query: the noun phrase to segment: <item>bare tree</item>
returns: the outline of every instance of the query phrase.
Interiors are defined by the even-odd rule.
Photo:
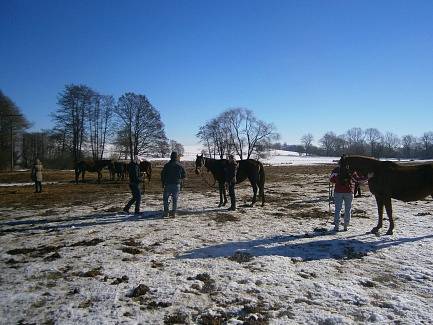
[[[206,125],[200,126],[198,133],[196,135],[199,139],[202,144],[206,147],[209,157],[215,157],[215,145],[214,140],[210,131],[209,124],[209,123],[204,124]]]
[[[386,132],[384,136],[383,137],[383,146],[385,150],[384,154],[385,154],[386,157],[394,157],[396,156],[396,152],[400,144],[400,140],[398,136],[395,134],[391,132]]]
[[[334,153],[335,153],[336,148],[337,138],[336,134],[332,132],[327,132],[319,141],[322,147],[325,151],[327,156],[329,156]]]
[[[306,155],[308,156],[311,152],[311,149],[314,138],[312,134],[311,133],[307,133],[301,137],[301,142],[304,147]]]
[[[184,153],[184,148],[182,144],[174,140],[170,140],[170,151],[173,152],[173,151],[178,153],[179,155],[183,155]]]
[[[247,153],[247,159],[249,159],[254,151],[259,147],[269,149],[269,143],[270,143],[279,139],[279,135],[276,131],[274,124],[269,123],[259,120],[254,116],[252,111],[246,110],[245,119],[245,133],[247,141],[248,146]],[[263,148],[261,151],[263,152]]]
[[[170,153],[170,145],[167,138],[166,137],[162,137],[156,141],[156,146],[155,155],[162,158],[167,157]]]
[[[144,155],[156,153],[160,144],[161,140],[166,139],[164,128],[159,112],[154,108],[145,96],[133,93],[126,93],[120,97],[115,110],[120,119],[120,129],[118,133],[118,142],[127,143],[128,153],[132,161],[134,154]]]
[[[58,101],[59,106],[56,112],[53,116],[55,123],[55,129],[63,131],[71,142],[72,155],[75,163],[82,158],[82,150],[86,133],[85,123],[87,115],[86,115],[92,103],[95,92],[90,88],[84,85],[75,85],[71,84],[65,86],[65,89],[59,94]]]
[[[424,158],[429,158],[433,157],[433,132],[429,131],[431,132],[424,132],[422,136],[421,135],[420,140],[423,146],[424,154]]]
[[[350,153],[357,154],[362,154],[364,151],[364,133],[361,128],[355,127],[350,129],[346,132],[346,139]]]
[[[257,119],[254,115],[252,111],[242,108],[234,108],[224,112],[204,125],[200,127],[199,132],[197,134],[201,141],[207,148],[210,156],[214,156],[218,155],[221,160],[226,154],[233,153],[238,155],[240,159],[250,158],[254,152],[260,151],[260,155],[263,156],[263,151],[269,150],[269,144],[278,139],[279,135],[276,131],[274,125]]]
[[[200,139],[202,143],[208,146],[209,155],[214,157],[214,158],[218,155],[220,159],[223,159],[227,151],[228,147],[227,135],[224,131],[223,119],[219,117],[211,120],[201,127],[197,135]]]
[[[222,128],[228,137],[227,139],[228,151],[234,150],[239,157],[243,160],[245,141],[245,134],[243,127],[243,123],[251,112],[245,109],[239,108],[235,108],[223,112],[220,118],[222,123]]]
[[[377,156],[376,149],[376,147],[380,144],[382,139],[382,135],[378,129],[374,128],[369,128],[364,131],[365,137],[366,142],[369,144],[370,148],[370,155],[373,156]]]
[[[401,140],[402,147],[403,151],[403,155],[408,158],[412,158],[413,157],[413,153],[415,149],[417,139],[412,135],[404,135]]]
[[[87,115],[88,115],[89,137],[90,145],[93,159],[102,159],[104,153],[107,136],[111,135],[112,125],[112,119],[114,108],[114,100],[113,96],[101,95],[95,93],[92,99],[92,105],[89,105]]]

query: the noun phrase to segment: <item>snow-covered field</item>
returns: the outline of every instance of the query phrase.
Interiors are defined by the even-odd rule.
[[[340,158],[338,157],[322,157],[300,156],[298,152],[279,150],[270,150],[269,157],[260,160],[265,164],[270,165],[282,165],[280,166],[289,165],[310,165],[317,164],[332,163]],[[189,145],[184,147],[185,151],[182,157],[182,161],[193,161],[196,159],[197,155],[201,154],[203,147],[200,145]],[[151,160],[162,160],[166,162],[167,158],[158,158],[144,157],[143,155],[142,159]]]
[[[366,233],[377,223],[374,197],[369,194],[354,201],[354,214],[349,231],[336,233],[328,232],[332,227],[328,209],[327,175],[307,172],[290,179],[266,184],[267,205],[250,208],[242,204],[250,200],[250,190],[245,185],[238,189],[239,207],[235,213],[216,207],[217,193],[212,188],[202,193],[182,192],[178,216],[173,219],[161,219],[161,195],[153,194],[144,195],[145,213],[140,216],[117,213],[130,194],[121,193],[89,205],[62,207],[35,210],[0,208],[0,319],[2,324],[31,323],[44,324],[172,324],[176,323],[227,324],[431,324],[433,320],[433,222],[431,198],[409,204],[393,201],[396,223],[395,236],[377,236]]]

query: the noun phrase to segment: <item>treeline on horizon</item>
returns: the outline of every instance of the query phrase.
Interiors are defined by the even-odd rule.
[[[116,99],[110,95],[104,95],[85,85],[67,84],[57,96],[57,109],[50,115],[54,123],[54,128],[29,133],[31,124],[12,100],[0,91],[0,169],[12,168],[17,164],[25,168],[30,167],[36,158],[41,159],[47,168],[72,168],[75,162],[84,159],[100,159],[105,158],[129,160],[135,155],[158,157],[168,157],[171,151],[184,152],[183,146],[178,142],[167,138],[159,111],[153,106],[145,95],[128,92]],[[418,137],[411,135],[399,136],[390,132],[383,133],[375,128],[362,129],[354,126],[341,136],[329,131],[318,140],[319,146],[314,145],[314,136],[309,133],[301,137],[300,144],[290,144],[277,142],[280,137],[273,124],[258,119],[251,110],[244,108],[233,108],[225,111],[200,126],[196,136],[202,144],[204,155],[215,158],[224,158],[229,154],[235,154],[241,159],[253,158],[258,159],[266,157],[270,149],[277,149],[295,151],[301,154],[323,156],[339,156],[343,154],[355,154],[382,158],[433,159],[433,132],[427,131]]]
[[[358,127],[353,127],[340,136],[331,131],[327,132],[318,140],[319,146],[313,145],[314,138],[311,133],[305,134],[301,139],[301,144],[293,145],[285,143],[273,143],[272,149],[284,150],[297,152],[301,154],[321,156],[339,156],[346,154],[362,155],[380,158],[415,159],[433,159],[433,131],[427,131],[418,137],[410,134],[399,136],[391,132],[387,132],[383,133],[375,128],[368,128],[364,130]]]
[[[37,157],[49,168],[72,168],[74,163],[82,159],[101,159],[107,156],[107,150],[110,154],[108,158],[117,159],[131,159],[135,155],[142,155],[158,157],[167,157],[172,150],[183,153],[183,146],[175,140],[168,140],[159,111],[152,105],[145,95],[128,92],[116,99],[110,95],[104,95],[85,85],[67,84],[58,95],[57,108],[51,115],[54,125],[53,129],[47,129],[36,132],[27,132],[32,125],[12,100],[0,91],[0,169],[12,168],[18,164],[22,167],[29,168]]]

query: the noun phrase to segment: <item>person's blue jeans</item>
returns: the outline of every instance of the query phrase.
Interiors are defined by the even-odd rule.
[[[140,209],[141,198],[141,194],[138,183],[130,183],[129,185],[132,193],[132,197],[125,207],[124,209],[125,211],[129,211],[129,209],[135,202],[135,213],[139,213]]]
[[[164,213],[167,214],[169,210],[169,198],[171,195],[172,199],[172,213],[175,213],[177,208],[177,202],[180,190],[180,184],[166,184],[164,188],[163,199],[164,209]]]
[[[344,202],[345,209],[344,220],[344,228],[346,229],[350,222],[351,214],[352,203],[353,197],[353,193],[343,193],[335,192],[334,195],[335,208],[334,223],[336,229],[340,228],[339,227],[340,219],[340,212],[342,208],[343,202]]]

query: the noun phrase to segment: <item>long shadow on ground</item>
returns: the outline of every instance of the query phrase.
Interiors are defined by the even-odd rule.
[[[318,237],[330,234],[328,233],[312,233],[312,234],[285,236],[278,236],[248,241],[231,242],[192,250],[177,257],[177,259],[205,259],[225,257],[231,257],[238,253],[247,254],[252,257],[267,256],[278,256],[299,258],[305,261],[328,259],[344,259],[361,258],[369,253],[375,252],[390,247],[433,238],[433,234],[419,237],[394,239],[389,238],[376,240],[374,235],[369,235],[363,240],[351,238],[314,239]]]
[[[101,213],[78,216],[53,218],[37,218],[0,222],[0,236],[7,233],[19,233],[29,231],[52,231],[65,229],[73,227],[77,229],[87,227],[117,223],[126,222],[146,220],[161,219],[163,218],[163,210],[155,210],[153,211],[145,211],[138,215],[119,213]],[[211,212],[225,212],[225,210],[220,208],[209,208],[211,209],[196,210],[182,209],[177,211],[179,215],[186,215],[205,214]]]

